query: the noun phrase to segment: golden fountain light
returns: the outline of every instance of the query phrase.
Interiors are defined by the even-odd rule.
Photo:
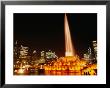
[[[66,14],[65,13],[64,22],[64,28],[65,32],[64,30],[65,34],[65,45],[66,51],[65,52],[65,56],[74,56],[75,55],[75,51],[73,47],[71,36],[68,22]]]

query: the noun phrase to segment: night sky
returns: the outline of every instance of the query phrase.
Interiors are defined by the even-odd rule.
[[[43,51],[47,51],[50,50],[55,51],[58,56],[64,56],[65,52],[65,48],[64,33],[64,14],[62,13],[37,13],[31,14],[24,13],[26,14],[20,13],[15,13],[14,16],[14,42],[17,40],[20,45],[28,46],[31,50],[36,50],[40,55],[40,51],[45,50]],[[91,41],[96,40],[97,40],[97,14],[89,13],[84,14],[76,13],[67,14],[69,25],[71,33],[72,40],[76,51],[79,56],[82,56],[83,54],[83,53],[87,52],[88,47],[91,45]]]

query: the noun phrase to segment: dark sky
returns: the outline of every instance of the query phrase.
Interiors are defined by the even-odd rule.
[[[18,40],[18,43],[28,47],[32,50],[36,49],[39,54],[42,50],[46,51],[50,49],[50,50],[55,51],[57,55],[62,56],[64,55],[65,51],[64,31],[64,14],[62,13],[44,13],[30,14],[24,13],[26,14],[20,13],[15,13],[14,16],[14,41]],[[80,54],[80,56],[87,51],[88,48],[93,40],[97,40],[97,14],[93,13],[92,14],[88,13],[84,14],[70,13],[72,14],[67,14],[69,25],[71,33],[72,40],[76,51],[79,56]]]

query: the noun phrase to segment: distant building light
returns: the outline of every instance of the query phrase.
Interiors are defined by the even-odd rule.
[[[36,50],[34,50],[33,53],[36,53]]]

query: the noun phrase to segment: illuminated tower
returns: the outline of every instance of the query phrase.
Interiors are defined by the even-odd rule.
[[[64,23],[65,37],[65,45],[66,51],[65,52],[65,56],[74,56],[75,54],[75,52],[73,46],[70,32],[69,27],[69,26],[66,14],[65,13],[64,19]]]
[[[41,57],[39,61],[39,63],[45,63],[45,52],[43,51],[41,51]]]
[[[92,41],[93,45],[94,53],[96,59],[97,56],[97,41]]]
[[[28,47],[25,47],[21,45],[20,54],[19,58],[27,58],[28,52]]]
[[[31,61],[30,61],[32,65],[34,65],[37,59],[37,54],[36,50],[33,50],[32,56],[31,57]]]
[[[17,40],[14,45],[14,59],[19,59],[19,48]]]
[[[90,47],[88,49],[89,59],[92,59],[92,51]]]
[[[14,64],[18,64],[18,62],[20,62],[19,56],[20,54],[20,49],[18,43],[18,41],[16,41],[14,45],[14,54],[13,52],[14,56]]]

